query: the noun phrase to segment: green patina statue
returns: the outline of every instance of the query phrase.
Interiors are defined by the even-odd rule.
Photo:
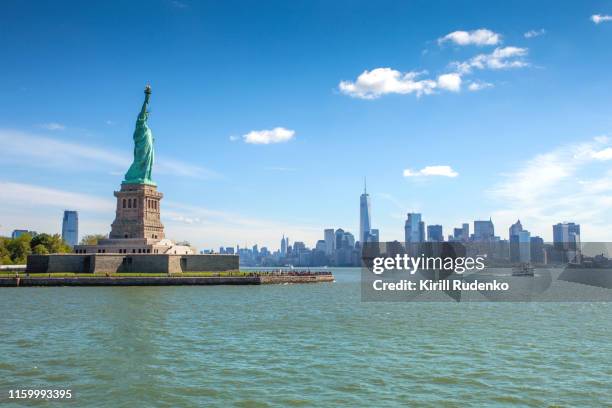
[[[133,162],[126,174],[122,184],[141,184],[156,185],[151,178],[152,168],[154,161],[154,140],[152,132],[147,124],[148,114],[147,109],[151,93],[151,88],[148,84],[145,89],[145,99],[141,111],[138,116],[136,123],[136,127],[133,135],[134,143],[134,155]]]

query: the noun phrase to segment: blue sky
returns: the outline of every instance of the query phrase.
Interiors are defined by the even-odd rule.
[[[516,217],[533,233],[551,239],[552,223],[567,220],[583,224],[583,241],[609,240],[612,181],[610,170],[612,115],[612,50],[612,1],[578,2],[469,2],[449,1],[359,2],[355,1],[207,2],[161,0],[146,2],[3,2],[0,8],[0,233],[7,234],[16,227],[59,233],[63,208],[80,210],[81,233],[107,233],[114,216],[112,190],[117,189],[131,159],[133,127],[147,81],[153,88],[149,124],[155,136],[157,160],[153,175],[165,197],[161,205],[168,236],[188,240],[200,248],[257,243],[277,248],[282,233],[313,246],[324,228],[341,227],[358,233],[359,195],[366,175],[372,202],[374,227],[380,228],[382,240],[402,239],[406,211],[420,211],[427,224],[443,223],[446,235],[458,224],[491,217],[502,238]]]

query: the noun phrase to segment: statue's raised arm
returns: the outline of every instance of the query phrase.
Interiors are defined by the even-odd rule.
[[[147,115],[147,110],[151,93],[151,85],[147,84],[144,91],[145,95],[145,99],[143,103],[141,111],[139,115],[139,118],[146,119]]]

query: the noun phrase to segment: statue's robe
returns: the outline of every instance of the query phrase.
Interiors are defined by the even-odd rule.
[[[133,162],[126,174],[124,184],[154,184],[151,178],[152,168],[154,161],[154,149],[153,145],[154,141],[151,129],[147,125],[148,114],[147,109],[150,94],[146,94],[145,101],[136,122],[136,127],[133,135],[134,145],[134,155]]]

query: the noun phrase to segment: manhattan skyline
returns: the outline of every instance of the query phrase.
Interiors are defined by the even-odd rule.
[[[589,241],[609,241],[612,177],[610,170],[612,117],[609,70],[612,57],[607,45],[612,37],[612,21],[592,16],[612,15],[612,6],[594,2],[493,5],[479,2],[477,15],[461,12],[469,3],[420,4],[387,2],[375,9],[366,3],[350,3],[348,16],[345,4],[272,3],[238,14],[231,3],[159,2],[149,5],[143,17],[139,3],[94,5],[3,4],[0,15],[6,64],[1,78],[0,155],[0,235],[22,228],[59,234],[64,208],[78,210],[80,235],[109,232],[113,216],[112,192],[129,164],[131,151],[120,147],[130,140],[141,84],[149,80],[157,92],[150,119],[159,156],[152,173],[167,198],[161,211],[168,235],[204,248],[253,243],[276,247],[281,234],[314,244],[325,227],[360,232],[356,198],[366,175],[372,205],[371,224],[381,232],[380,241],[403,241],[405,213],[422,213],[426,220],[443,226],[445,234],[468,220],[492,218],[502,229],[520,219],[533,234],[552,241],[551,225],[568,220],[582,224],[582,236]]]

